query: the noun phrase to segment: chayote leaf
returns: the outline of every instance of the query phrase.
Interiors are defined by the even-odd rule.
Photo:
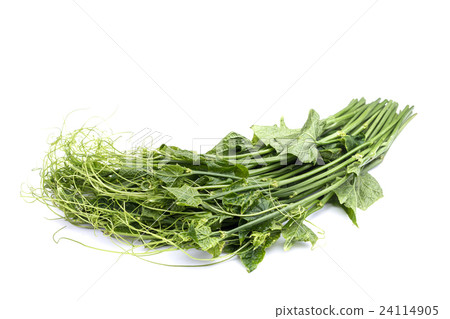
[[[258,199],[262,197],[262,193],[259,191],[252,191],[247,193],[232,193],[228,194],[223,197],[222,202],[225,207],[229,207],[233,211],[234,211],[233,207],[238,207],[238,212],[243,215]]]
[[[353,173],[357,175],[360,175],[361,169],[361,163],[357,162],[355,162],[347,166],[347,173],[349,174]]]
[[[323,131],[325,123],[321,121],[317,112],[313,110],[310,110],[307,121],[301,129],[290,129],[286,126],[283,117],[280,121],[280,126],[259,126],[257,125],[251,126],[255,136],[254,141],[258,140],[262,141],[265,145],[269,145],[275,149],[279,154],[291,154],[297,156],[298,160],[304,163],[324,164],[324,162],[317,147],[316,142],[317,139]]]
[[[340,203],[351,209],[355,212],[357,208],[365,210],[377,200],[383,197],[382,189],[374,177],[368,173],[360,175],[351,174],[344,183],[334,190],[334,191],[337,196]]]
[[[322,149],[320,150],[320,154],[324,161],[325,162],[330,162],[342,156],[343,149],[341,148],[335,147],[337,148],[330,148]]]
[[[170,146],[163,144],[158,148],[159,152],[164,155],[167,156],[167,159],[175,160],[184,161],[188,163],[198,163],[200,159],[200,155],[192,151],[180,149],[180,148],[174,146]]]
[[[264,245],[264,244],[270,235],[270,233],[268,232],[261,232],[255,231],[253,232],[252,232],[251,236],[253,247],[258,247]]]
[[[184,168],[177,164],[175,165],[171,165],[167,164],[163,166],[158,170],[155,170],[155,171],[154,175],[166,185],[171,187],[174,186],[178,186],[178,184],[182,183],[184,179],[183,175],[186,174],[185,168]]]
[[[273,243],[277,241],[280,236],[281,232],[279,228],[278,230],[257,231],[253,231],[250,236],[254,248],[261,246],[265,248],[266,248],[270,247]]]
[[[179,187],[165,187],[176,199],[176,204],[180,206],[198,207],[202,202],[202,201],[198,196],[200,195],[198,191],[190,186],[186,185],[188,184],[183,184],[183,186]]]
[[[206,166],[208,170],[208,171],[221,173],[224,174],[228,174],[238,176],[236,177],[247,178],[249,175],[248,168],[245,166],[241,164],[236,164],[228,162],[230,161],[215,159],[217,160],[210,160],[206,161]]]
[[[231,132],[225,136],[220,142],[209,151],[208,150],[207,154],[212,154],[226,156],[230,156],[238,154],[242,152],[249,151],[254,147],[251,141],[245,137],[235,132]]]
[[[241,260],[244,265],[249,273],[256,269],[257,265],[264,259],[265,253],[265,249],[262,245],[258,247],[254,248],[253,247],[239,254]]]
[[[294,243],[298,241],[309,242],[314,246],[318,239],[317,235],[309,228],[305,224],[304,226],[303,220],[291,220],[283,226],[282,231],[283,236],[286,240],[284,246],[284,250],[289,250],[294,244]]]
[[[125,179],[132,180],[148,175],[148,173],[146,170],[138,168],[120,167],[122,168],[119,168],[116,174],[117,175]]]
[[[283,152],[292,141],[297,139],[301,133],[301,129],[290,129],[285,125],[284,118],[281,118],[279,128],[277,125],[269,126],[264,126],[254,125],[250,128],[254,131],[254,136],[253,143],[259,140],[265,144],[270,146],[276,150],[279,153]]]
[[[211,176],[203,175],[195,180],[194,181],[195,185],[197,186],[214,185],[225,184],[229,184],[233,182],[234,181],[230,178],[225,178],[227,179],[215,177]]]
[[[211,228],[207,225],[208,219],[200,219],[189,224],[188,234],[193,240],[201,249],[210,253],[215,257],[219,256],[223,249],[225,242],[221,241],[223,237],[223,232],[221,235],[222,237],[212,236]]]
[[[357,223],[356,213],[352,208],[348,207],[343,204],[340,203],[337,197],[338,196],[333,196],[330,201],[330,203],[331,203],[342,208],[355,226],[358,227],[359,227]]]
[[[356,217],[356,212],[351,208],[344,205],[345,206],[340,206],[343,208],[347,215],[355,226],[359,228]]]
[[[365,136],[361,133],[360,133],[355,136],[348,135],[344,136],[341,140],[345,147],[347,151],[350,151],[356,147],[364,143],[365,141]]]
[[[225,245],[225,242],[223,241],[219,241],[219,242],[212,247],[213,248],[207,249],[207,252],[211,254],[213,258],[219,257],[222,252]]]

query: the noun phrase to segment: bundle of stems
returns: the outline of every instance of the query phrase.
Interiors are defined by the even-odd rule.
[[[254,136],[252,141],[232,131],[209,152],[201,154],[171,146],[163,145],[155,149],[141,147],[123,152],[115,147],[116,140],[93,127],[60,134],[51,144],[40,172],[41,184],[38,188],[30,187],[30,196],[47,205],[60,217],[77,226],[98,230],[126,245],[122,252],[143,258],[166,251],[180,250],[195,259],[188,250],[193,248],[208,252],[213,257],[202,259],[211,264],[239,255],[249,273],[264,259],[265,250],[282,236],[286,239],[283,247],[287,250],[297,242],[310,242],[313,246],[319,237],[305,224],[306,218],[329,202],[341,206],[356,226],[356,208],[366,209],[383,195],[379,184],[367,171],[380,164],[395,139],[414,116],[412,107],[407,106],[399,112],[397,103],[386,100],[367,103],[364,98],[352,100],[344,109],[323,120],[312,109],[304,126],[298,129],[288,129],[282,118],[279,126],[253,126]]]

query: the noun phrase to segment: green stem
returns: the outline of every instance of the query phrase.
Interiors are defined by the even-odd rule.
[[[280,176],[278,176],[278,179],[281,180],[287,179],[293,176],[295,176],[313,167],[313,165],[311,164],[305,164],[307,165],[303,165],[297,169],[293,170],[290,172],[284,174]]]
[[[272,148],[265,148],[267,149],[263,149],[256,152],[252,152],[235,155],[218,155],[204,154],[208,156],[208,157],[212,157],[222,159],[228,159],[226,160],[233,159],[242,159],[242,158],[259,156],[268,154],[274,151],[274,149]]]
[[[265,173],[270,172],[282,166],[285,166],[281,163],[273,163],[273,164],[261,167],[262,168],[251,169],[249,170],[249,174],[250,176],[257,175],[261,175]]]
[[[226,178],[226,179],[229,178],[237,180],[239,180],[242,178],[232,175],[223,174],[214,172],[206,171],[201,171],[193,170],[188,174],[191,175],[204,175],[217,177]],[[180,175],[178,176],[182,176],[184,175]],[[187,174],[186,176],[188,176]]]
[[[275,197],[283,197],[290,196],[293,194],[301,194],[305,191],[324,185],[333,180],[346,174],[345,170],[328,176],[331,172],[326,172],[320,176],[317,176],[306,181],[302,183],[296,184],[288,188],[282,189],[278,191],[271,194]],[[350,159],[354,161],[356,159]],[[325,177],[322,179],[320,178]]]

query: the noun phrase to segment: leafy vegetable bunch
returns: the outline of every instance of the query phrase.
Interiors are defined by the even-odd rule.
[[[96,128],[84,128],[65,134],[61,133],[51,145],[40,172],[41,184],[39,188],[30,188],[31,197],[49,206],[59,216],[74,225],[99,230],[129,247],[121,252],[143,258],[166,251],[180,250],[195,259],[188,250],[193,248],[210,253],[208,264],[216,263],[238,255],[249,272],[253,271],[263,259],[266,251],[281,236],[285,238],[284,247],[287,251],[297,242],[308,242],[314,245],[319,237],[307,225],[307,218],[330,201],[341,206],[356,226],[356,208],[365,210],[383,195],[379,183],[367,172],[381,162],[397,136],[414,116],[412,107],[407,106],[398,112],[398,103],[388,100],[366,103],[365,99],[354,99],[343,109],[330,117],[321,120],[317,112],[311,109],[303,128],[289,129],[282,118],[278,126],[253,126],[254,135],[252,141],[232,131],[205,155],[163,144],[157,150],[143,147],[123,152],[115,147],[116,139],[105,135]]]

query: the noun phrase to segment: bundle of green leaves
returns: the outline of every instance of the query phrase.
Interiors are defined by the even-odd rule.
[[[201,154],[166,145],[153,149],[143,147],[126,151],[117,150],[114,138],[106,136],[95,128],[83,128],[66,134],[61,133],[51,144],[40,172],[41,184],[38,188],[30,187],[30,196],[49,206],[60,217],[74,225],[97,230],[129,247],[122,252],[143,258],[166,251],[181,250],[190,256],[190,248],[209,252],[208,264],[213,264],[238,255],[249,272],[253,271],[263,259],[266,251],[281,236],[285,238],[284,247],[286,251],[298,242],[308,242],[314,245],[319,237],[307,225],[307,217],[330,202],[341,206],[356,226],[356,209],[365,210],[383,195],[379,183],[367,172],[381,162],[397,136],[414,116],[412,106],[397,112],[398,104],[387,100],[368,103],[363,99],[354,99],[343,110],[321,121],[317,111],[311,110],[303,127],[295,129],[288,128],[282,118],[279,125],[267,126],[253,126],[254,136],[252,140],[231,131],[209,152]]]

